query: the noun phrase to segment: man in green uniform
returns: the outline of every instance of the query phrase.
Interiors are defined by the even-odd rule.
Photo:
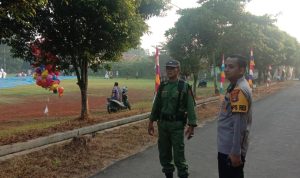
[[[196,121],[197,119],[195,109],[195,103],[190,85],[182,80],[179,80],[180,66],[179,61],[171,60],[166,63],[166,70],[168,81],[161,83],[154,101],[148,127],[148,133],[153,136],[154,132],[153,122],[157,120],[158,130],[158,145],[160,162],[163,168],[162,170],[165,174],[167,178],[173,178],[174,164],[177,166],[178,177],[183,178],[188,178],[188,165],[187,165],[184,153],[184,130],[186,125],[188,125],[185,134],[189,140],[194,134],[194,127],[196,127]],[[173,156],[174,158],[174,162],[173,164]]]

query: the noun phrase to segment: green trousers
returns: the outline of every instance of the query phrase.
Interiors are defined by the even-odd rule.
[[[187,165],[184,153],[184,123],[181,121],[167,121],[161,120],[159,121],[158,122],[158,131],[159,135],[158,142],[159,156],[160,162],[163,168],[162,171],[165,172],[163,173],[174,172],[175,168],[174,169],[174,164],[175,163],[178,173],[179,178],[180,177],[184,176],[188,176],[188,165]],[[173,158],[174,156],[174,162],[173,164]]]

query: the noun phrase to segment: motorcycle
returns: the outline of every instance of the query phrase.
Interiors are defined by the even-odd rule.
[[[204,79],[200,79],[198,84],[198,88],[201,87],[201,88],[206,87],[207,87],[207,81]]]
[[[128,100],[127,92],[127,90],[128,92],[127,87],[123,87],[122,90],[122,101],[116,100],[117,99],[107,98],[107,109],[108,113],[116,112],[120,110],[128,109],[131,110],[131,106]]]

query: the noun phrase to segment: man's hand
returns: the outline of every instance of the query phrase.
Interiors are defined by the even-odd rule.
[[[152,136],[154,135],[154,130],[153,121],[149,121],[148,128],[148,134]]]
[[[232,167],[237,167],[241,165],[242,165],[241,155],[240,157],[240,155],[236,155],[230,154],[229,156],[230,162],[231,160]]]
[[[186,129],[185,135],[186,135],[188,140],[192,138],[194,135],[194,127],[192,126],[188,126],[187,131]]]

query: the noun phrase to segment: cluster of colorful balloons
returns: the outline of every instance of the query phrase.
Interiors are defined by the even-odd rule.
[[[39,45],[45,41],[40,39],[31,45],[31,49],[32,53],[35,57],[36,61],[33,65],[35,67],[35,71],[32,77],[36,80],[36,84],[46,89],[48,89],[54,93],[58,93],[59,96],[63,96],[64,88],[60,86],[59,87],[60,81],[58,78],[59,74],[59,70],[57,68],[55,64],[56,63],[58,59],[56,56],[49,52],[44,52],[38,47],[38,43]],[[47,64],[42,64],[42,63],[46,63]]]
[[[35,72],[33,75],[34,79],[36,80],[36,84],[46,89],[48,89],[54,93],[58,93],[60,97],[61,96],[63,95],[64,89],[63,87],[59,86],[60,82],[59,78],[58,80],[59,72],[60,71],[55,71],[55,67],[52,66],[54,65],[48,64],[45,66],[46,65],[42,65],[40,66],[35,68]]]

